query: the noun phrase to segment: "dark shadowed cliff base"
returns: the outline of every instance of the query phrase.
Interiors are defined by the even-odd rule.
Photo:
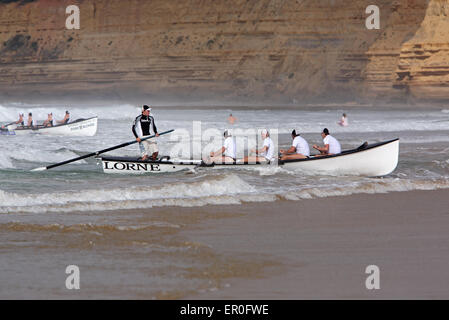
[[[445,103],[449,94],[448,0],[421,0],[375,1],[380,8],[381,30],[367,30],[365,25],[367,1],[325,0],[241,0],[204,2],[199,0],[150,1],[88,0],[75,1],[80,7],[81,30],[65,30],[66,7],[74,1],[45,0],[22,1],[2,0],[0,4],[0,101],[54,101],[77,100],[140,101],[208,103],[214,101],[221,105],[245,104],[268,105],[298,105],[306,103],[372,103],[422,104]]]

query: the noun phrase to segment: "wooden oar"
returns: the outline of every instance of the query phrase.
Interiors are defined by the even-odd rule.
[[[15,122],[13,122],[0,126],[3,128],[5,128],[13,124],[15,124]]]
[[[83,159],[94,156],[117,149],[125,147],[138,142],[136,141],[138,140],[133,140],[116,146],[105,149],[91,153],[75,158],[68,160],[55,164],[44,167],[36,168],[30,171],[44,171],[50,169]],[[174,129],[160,133],[159,136],[175,131],[174,130]],[[142,141],[155,137],[155,135],[150,136],[145,138],[142,138],[141,141]]]

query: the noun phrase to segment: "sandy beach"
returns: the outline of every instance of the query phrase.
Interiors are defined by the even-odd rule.
[[[429,191],[394,192],[386,194],[365,194],[294,201],[254,202],[237,205],[208,205],[200,207],[156,207],[147,209],[36,215],[14,215],[14,222],[0,224],[1,284],[0,298],[9,299],[241,299],[449,299],[449,236],[448,232],[449,210],[447,205],[448,189]],[[81,290],[72,291],[65,288],[65,267],[72,264],[79,266],[81,274]],[[376,264],[380,270],[380,290],[367,290],[365,286],[365,267]]]
[[[449,212],[447,201],[449,190],[417,191],[370,195],[364,194],[294,202],[290,201],[201,208],[193,210],[241,214],[231,219],[213,220],[202,223],[200,227],[185,233],[190,237],[208,244],[217,251],[236,257],[260,255],[273,262],[273,266],[265,268],[255,278],[241,279],[236,278],[229,282],[229,287],[196,295],[189,295],[184,298],[215,299],[432,299],[449,299],[449,236],[448,232]],[[380,268],[380,290],[367,290],[365,286],[365,267],[373,263]]]

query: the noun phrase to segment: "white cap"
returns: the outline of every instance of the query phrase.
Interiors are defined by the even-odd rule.
[[[269,131],[267,129],[263,129],[261,132],[262,135],[269,135]]]
[[[224,134],[225,138],[226,137],[232,136],[232,133],[230,129],[225,129]]]

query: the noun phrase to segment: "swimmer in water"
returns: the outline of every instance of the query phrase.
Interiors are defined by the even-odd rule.
[[[342,117],[339,122],[336,123],[340,125],[340,126],[344,126],[344,127],[348,126],[348,121],[347,116],[344,112],[342,116]]]

